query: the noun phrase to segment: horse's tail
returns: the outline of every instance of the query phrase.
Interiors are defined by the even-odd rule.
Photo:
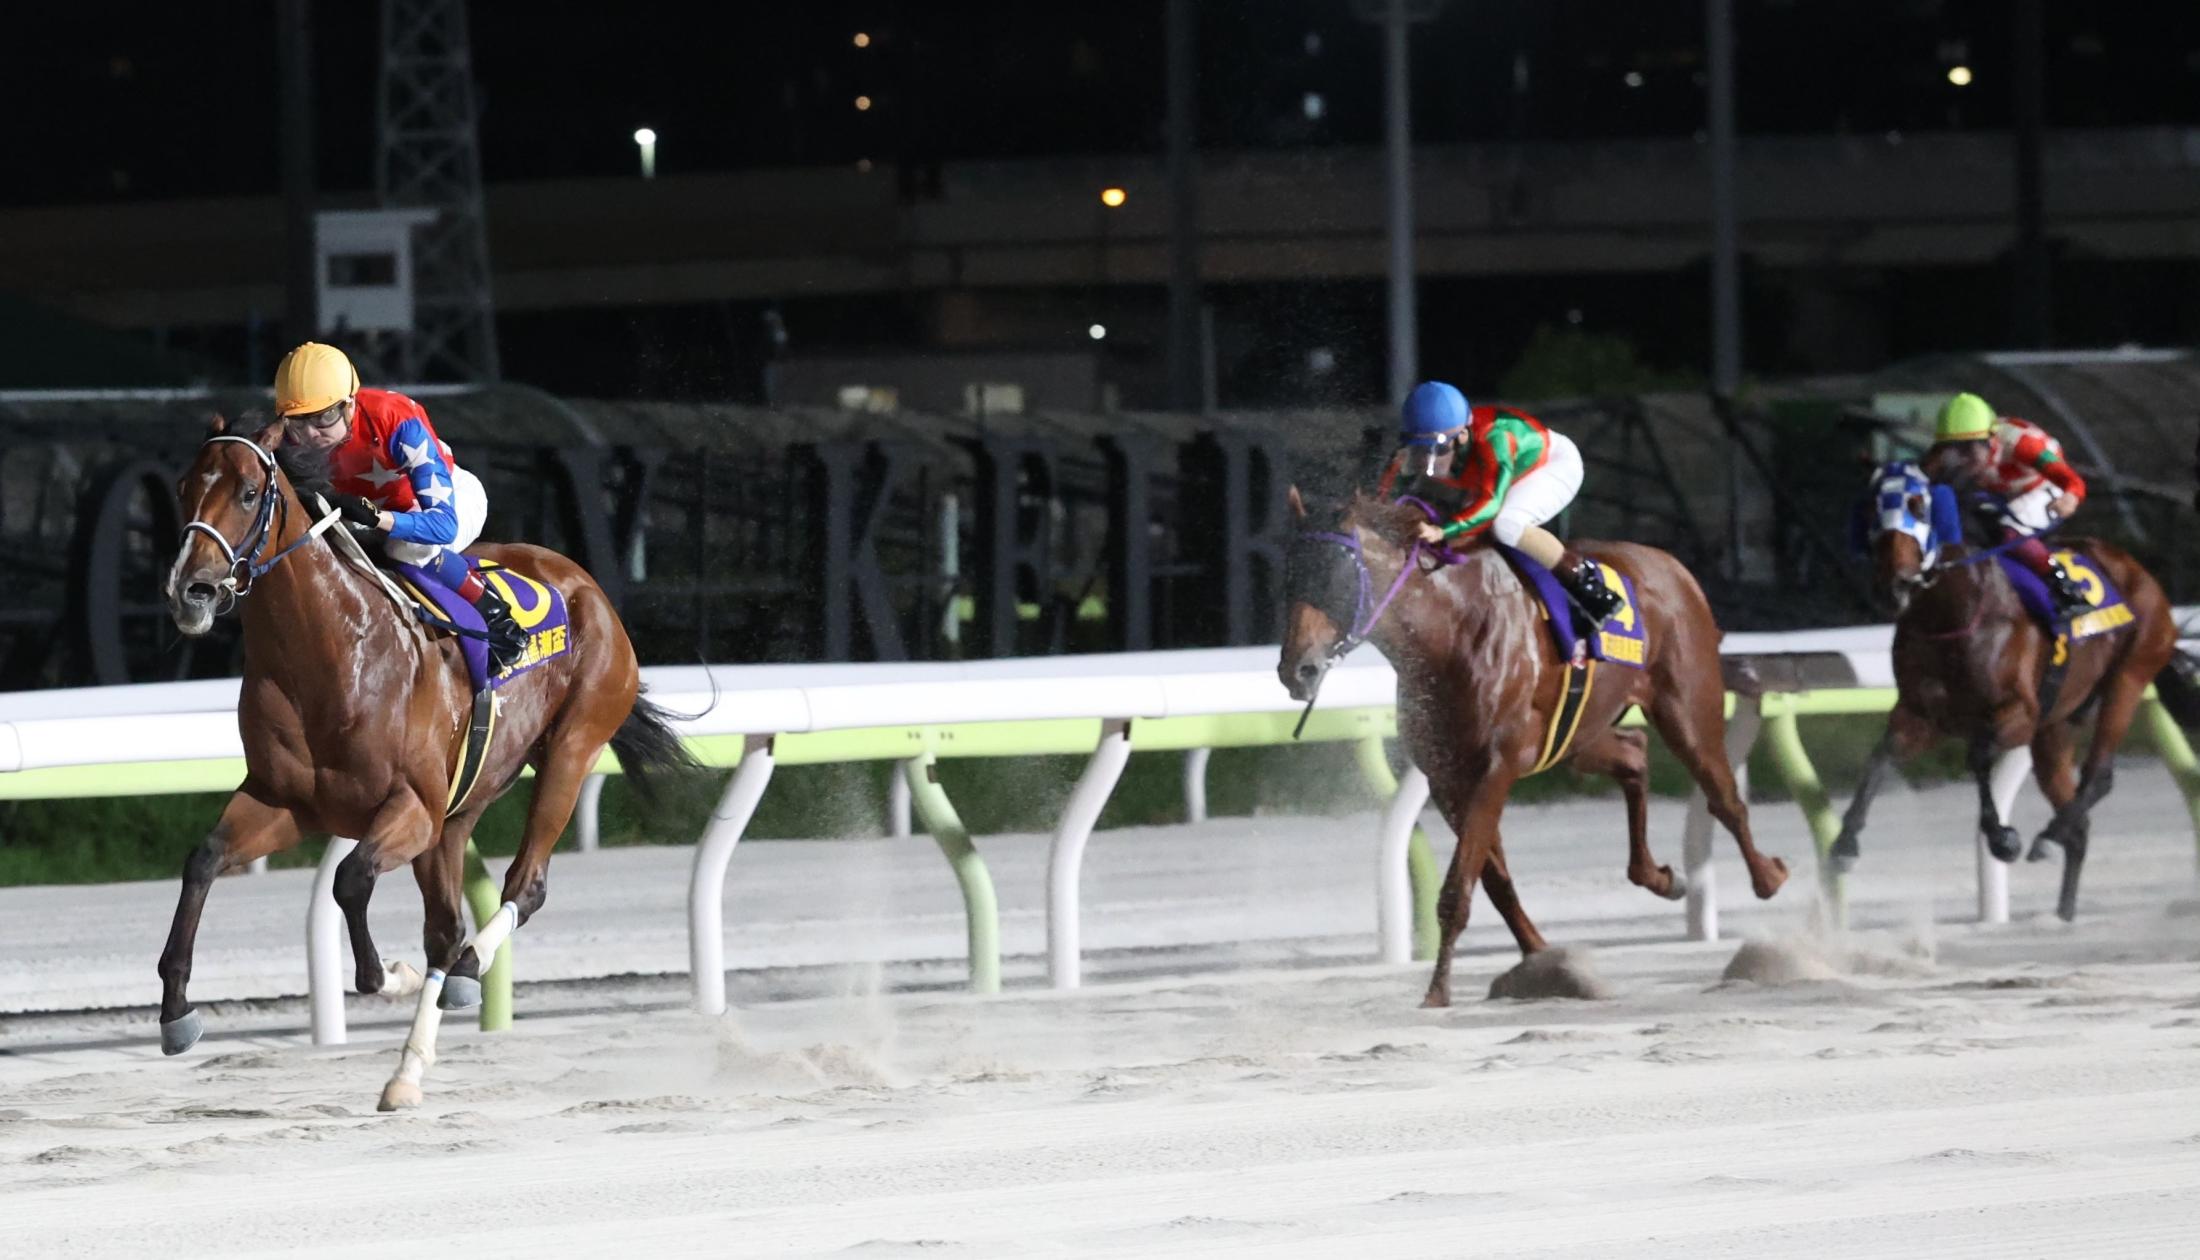
[[[2180,647],[2155,679],[2158,696],[2169,713],[2180,726],[2189,730],[2200,730],[2200,657]]]
[[[640,797],[651,804],[657,800],[657,776],[667,773],[682,775],[706,769],[690,752],[669,724],[674,715],[639,694],[628,716],[611,738],[610,746]]]

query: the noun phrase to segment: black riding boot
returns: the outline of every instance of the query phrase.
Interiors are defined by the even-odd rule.
[[[1593,626],[1600,626],[1622,607],[1622,596],[1606,584],[1599,566],[1568,547],[1563,552],[1558,566],[1554,571],[1577,605],[1591,619]]]
[[[518,662],[526,653],[529,637],[517,624],[507,603],[493,587],[483,582],[481,594],[471,602],[481,614],[488,634],[487,645],[492,676],[502,673]]]
[[[2048,566],[2047,583],[2056,602],[2058,611],[2066,616],[2084,611],[2091,607],[2085,590],[2069,573],[2061,561],[2050,558]]]

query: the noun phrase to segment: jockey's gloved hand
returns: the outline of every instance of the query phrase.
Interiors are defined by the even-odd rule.
[[[370,501],[360,496],[333,492],[329,497],[331,503],[341,514],[345,522],[350,525],[369,529],[378,528],[381,509]]]

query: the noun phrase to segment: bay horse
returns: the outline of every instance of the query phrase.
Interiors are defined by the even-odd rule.
[[[1757,897],[1771,898],[1788,877],[1785,862],[1758,852],[1724,748],[1724,686],[1717,625],[1699,585],[1675,556],[1643,545],[1581,541],[1578,550],[1631,581],[1638,596],[1630,610],[1647,633],[1643,669],[1601,663],[1579,704],[1573,742],[1554,757],[1553,717],[1567,701],[1573,667],[1547,630],[1537,596],[1502,555],[1485,546],[1450,555],[1417,540],[1413,532],[1429,516],[1412,500],[1389,504],[1355,493],[1333,531],[1300,534],[1287,555],[1285,593],[1289,609],[1278,675],[1295,700],[1310,701],[1331,664],[1363,641],[1374,643],[1396,670],[1398,734],[1458,841],[1439,900],[1441,942],[1424,1006],[1449,1006],[1451,961],[1478,877],[1525,957],[1546,944],[1522,909],[1505,864],[1498,820],[1515,782],[1536,769],[1559,763],[1618,781],[1627,802],[1630,881],[1666,898],[1685,896],[1685,881],[1653,858],[1647,840],[1646,736],[1615,725],[1631,706],[1638,706],[1707,796],[1711,812],[1736,839]],[[1308,510],[1295,487],[1288,500],[1303,527]],[[1370,614],[1370,591],[1392,594]]]
[[[1836,872],[1853,868],[1869,808],[1891,769],[1946,738],[1964,740],[1979,793],[1979,824],[1994,858],[2012,863],[2023,850],[2017,832],[2000,820],[1991,793],[1992,768],[1999,752],[2030,745],[2037,783],[2055,812],[2030,849],[2029,861],[2045,860],[2058,845],[2065,856],[2056,913],[2067,922],[2075,917],[2080,876],[2089,844],[2089,812],[2112,788],[2115,757],[2149,685],[2159,678],[2168,696],[2182,681],[2169,667],[2177,652],[2177,631],[2166,596],[2155,579],[2124,550],[2102,541],[2068,539],[2063,545],[2080,556],[2078,579],[2105,575],[2131,614],[2123,627],[2066,642],[2032,617],[1992,552],[1967,543],[1953,490],[1932,484],[1919,464],[1895,461],[1872,474],[1876,495],[1868,529],[1876,593],[1897,612],[1892,655],[1899,697],[1827,858]],[[2092,738],[2081,773],[2074,773],[2078,737],[2090,720]]]
[[[544,905],[550,851],[570,818],[579,791],[607,743],[640,787],[652,772],[693,766],[662,711],[642,697],[637,658],[609,598],[581,567],[555,552],[532,546],[476,545],[470,552],[556,588],[567,602],[570,647],[504,684],[493,738],[473,793],[447,816],[446,802],[472,709],[472,689],[455,637],[433,637],[372,575],[320,537],[336,516],[315,517],[299,493],[326,489],[326,454],[285,439],[287,421],[250,414],[216,428],[176,487],[187,529],[164,589],[172,619],[185,636],[203,635],[229,604],[240,608],[246,658],[237,711],[248,771],[217,822],[184,863],[180,901],[160,964],[162,1049],[173,1056],[194,1045],[203,1023],[187,997],[195,934],[213,880],[313,835],[342,835],[359,842],[335,873],[334,894],[347,923],[360,993],[420,984],[418,1013],[380,1108],[417,1105],[441,1010],[472,1005],[497,944]],[[537,770],[521,848],[504,877],[500,910],[468,940],[462,916],[463,852],[482,810],[511,787],[528,764]],[[424,900],[426,979],[381,958],[369,933],[366,909],[377,877],[409,862]]]

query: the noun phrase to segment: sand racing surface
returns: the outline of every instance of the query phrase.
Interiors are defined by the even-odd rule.
[[[1726,941],[1682,943],[1679,910],[1628,886],[1616,800],[1512,811],[1505,826],[1522,901],[1565,955],[1553,970],[1607,998],[1489,1001],[1483,994],[1515,956],[1485,902],[1463,944],[1454,1010],[1417,1010],[1427,970],[1373,966],[1372,819],[1256,819],[1096,836],[1087,863],[1088,988],[1063,994],[1037,987],[1044,838],[981,839],[1002,894],[1010,991],[988,999],[955,992],[961,942],[950,879],[926,842],[748,845],[735,857],[727,905],[735,1013],[709,1021],[684,1009],[684,849],[560,856],[543,916],[521,934],[520,1023],[489,1037],[452,1021],[420,1111],[374,1113],[402,1031],[395,1006],[353,998],[351,1045],[307,1045],[301,1002],[205,1001],[209,1038],[181,1059],[159,1056],[150,1011],[172,885],[0,891],[0,1255],[549,1255],[1190,1256],[2192,1256],[2200,1236],[2200,917],[2188,817],[2158,766],[2133,761],[2099,812],[2081,921],[2053,920],[2054,863],[2015,869],[2011,926],[1971,924],[1970,788],[1884,797],[1852,885],[1855,933],[1814,937],[1803,824],[1788,805],[1758,807],[1760,840],[1800,872],[1782,897],[1759,908],[1724,849]],[[297,993],[302,970],[302,872],[223,882],[211,898],[199,991],[207,999]],[[416,954],[417,894],[397,876],[377,896],[385,953]],[[1677,863],[1679,810],[1655,811],[1655,847]],[[2019,824],[2036,831],[2042,807],[2028,794]]]

